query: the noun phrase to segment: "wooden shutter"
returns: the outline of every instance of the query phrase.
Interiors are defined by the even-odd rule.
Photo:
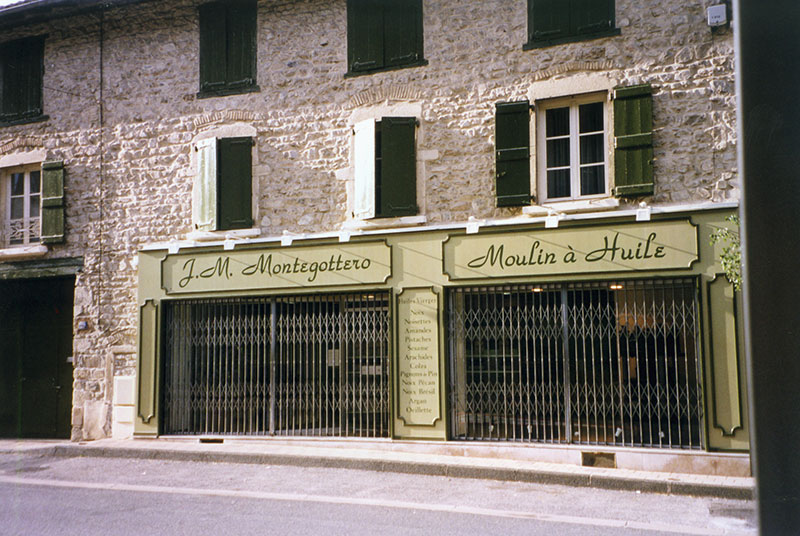
[[[570,0],[528,0],[528,23],[529,43],[547,41],[561,38],[570,35]]]
[[[26,40],[24,48],[23,61],[23,79],[21,83],[23,94],[23,106],[20,112],[26,116],[31,117],[41,115],[42,111],[42,95],[43,53],[44,43],[43,39],[38,38],[34,39]]]
[[[418,61],[422,56],[422,7],[421,0],[398,0],[385,3],[384,25],[385,47],[385,67],[403,65]]]
[[[614,91],[615,176],[615,187],[614,191],[617,196],[635,196],[654,195],[653,176],[652,115],[652,90],[650,85],[638,85],[627,87],[617,87]]]
[[[375,151],[375,119],[368,119],[357,123],[354,127],[354,145],[353,149],[354,155],[354,217],[361,219],[373,218],[376,214],[375,197],[376,164]]]
[[[218,229],[222,230],[248,228],[252,226],[252,152],[253,140],[248,136],[238,138],[226,138],[218,140],[217,154],[218,170],[217,196],[218,210]]]
[[[614,0],[570,0],[571,4],[571,33],[575,35],[588,34],[607,31],[614,27]]]
[[[496,144],[496,195],[498,207],[528,205],[531,199],[530,190],[530,107],[528,100],[524,101],[497,103],[495,132]]]
[[[233,2],[228,6],[227,15],[227,59],[226,82],[228,87],[239,87],[253,85],[255,81],[256,37],[256,19],[257,13],[255,1]]]
[[[383,217],[392,217],[405,216],[417,214],[418,210],[416,199],[416,154],[415,150],[416,118],[412,117],[386,117],[381,119],[381,160],[380,183],[376,186],[379,191],[379,215]]]
[[[7,43],[0,48],[0,78],[2,82],[0,101],[0,119],[10,120],[41,115],[42,111],[42,78],[44,42],[42,38],[31,38]]]
[[[199,9],[200,23],[200,91],[211,91],[225,87],[227,74],[226,64],[227,58],[226,29],[226,7],[221,3],[202,4]]]
[[[368,71],[384,67],[384,22],[383,13],[385,3],[379,0],[348,0],[347,9],[348,60],[350,72]]]
[[[65,235],[65,207],[64,184],[64,172],[63,161],[50,161],[42,163],[41,234],[41,243],[46,244],[63,243]]]
[[[217,222],[216,216],[217,204],[217,140],[213,138],[198,141],[196,148],[198,171],[193,190],[193,197],[192,216],[195,229],[203,231],[215,230]]]

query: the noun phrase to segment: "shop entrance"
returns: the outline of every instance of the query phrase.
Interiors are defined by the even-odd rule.
[[[389,393],[390,348],[389,292],[339,294],[317,294],[309,296],[188,300],[167,303],[165,310],[165,346],[162,433],[169,435],[272,435],[366,437],[389,437]]]
[[[698,343],[697,282],[693,279],[670,279],[536,285],[504,285],[452,289],[448,292],[451,434],[454,439],[565,443],[673,448],[701,448],[703,411]]]
[[[73,367],[71,362],[74,277],[0,281],[0,437],[25,438],[69,438],[72,400]]]

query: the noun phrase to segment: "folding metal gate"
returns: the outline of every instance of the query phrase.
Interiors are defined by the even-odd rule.
[[[380,292],[265,298],[244,298],[176,301],[166,304],[162,434],[205,434],[387,437],[389,433],[389,293]]]
[[[702,398],[698,338],[697,282],[693,279],[669,279],[547,285],[515,285],[450,289],[448,294],[451,436],[458,439],[519,441],[684,448],[702,447]]]

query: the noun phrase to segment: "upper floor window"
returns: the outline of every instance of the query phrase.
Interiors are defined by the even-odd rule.
[[[620,30],[615,27],[615,0],[528,0],[528,41],[523,48],[528,49],[549,46],[567,42],[591,39],[619,34]]]
[[[0,93],[0,123],[23,121],[40,118],[42,114],[42,85],[44,40],[40,37],[23,39],[5,43],[0,46],[0,83],[2,87]]]
[[[422,0],[347,0],[348,70],[350,75],[426,64],[423,55]]]
[[[599,198],[654,195],[652,87],[644,85],[613,88],[609,100],[609,91],[539,100],[531,107],[528,100],[496,103],[495,136],[496,178],[496,202],[499,207],[529,205],[533,198],[538,205],[570,201],[589,200],[595,204]],[[531,108],[535,115],[535,137],[531,136]],[[531,162],[531,149],[535,149],[535,163]],[[531,180],[531,170],[535,170],[535,180]],[[611,172],[613,168],[613,189]]]
[[[214,231],[250,228],[253,224],[252,196],[252,159],[253,137],[234,137],[232,138],[209,138],[200,140],[196,147],[198,172],[193,191],[193,221],[195,229],[202,231]]]
[[[64,238],[64,207],[63,164],[59,162],[45,162],[44,164],[26,165],[0,170],[0,191],[4,200],[3,207],[4,219],[4,246],[24,246],[42,243],[47,244],[62,242]]]
[[[256,82],[256,2],[252,0],[229,0],[204,4],[199,7],[200,25],[200,97],[259,91]]]
[[[565,100],[545,101],[539,108],[537,130],[538,135],[537,146],[540,201],[563,200],[607,196],[607,179],[606,164],[607,144],[606,109],[605,104],[606,94]]]
[[[417,119],[413,117],[384,117],[376,119],[368,119],[355,124],[354,149],[355,183],[354,216],[359,219],[411,216],[419,213],[416,194],[416,135]]]

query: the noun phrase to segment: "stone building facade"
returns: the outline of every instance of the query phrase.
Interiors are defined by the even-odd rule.
[[[142,417],[135,400],[143,395],[138,349],[149,340],[141,307],[158,293],[158,269],[147,257],[261,244],[287,247],[466,228],[471,221],[477,229],[543,229],[547,219],[565,229],[573,222],[597,223],[630,216],[639,208],[650,214],[719,214],[736,210],[738,195],[732,29],[708,27],[705,9],[717,0],[668,2],[620,0],[611,3],[613,28],[608,34],[531,47],[529,1],[421,1],[422,58],[414,65],[354,72],[349,55],[347,0],[255,1],[254,80],[247,89],[207,94],[201,90],[201,0],[90,2],[78,10],[56,0],[48,11],[32,5],[0,9],[4,43],[44,35],[41,116],[32,121],[8,121],[0,129],[0,171],[51,161],[63,162],[64,241],[27,248],[8,246],[0,252],[0,273],[10,281],[57,274],[73,277],[71,439],[76,440],[131,436]],[[545,151],[538,117],[551,99],[598,94],[606,122],[612,121],[614,88],[649,85],[652,98],[652,193],[614,197],[613,128],[604,127],[605,196],[546,203],[538,154]],[[416,214],[382,218],[358,217],[359,191],[354,130],[364,119],[416,117]],[[195,223],[200,140],[240,137],[252,138],[252,225],[229,231],[203,231]],[[497,103],[527,101],[530,105],[530,201],[512,206],[498,206],[496,193]],[[699,233],[703,270],[692,272],[703,287],[719,269],[703,230]],[[725,433],[720,449],[747,449],[743,412],[739,435]],[[713,417],[705,410],[705,435],[714,434]],[[726,384],[716,390],[730,402],[733,389]],[[706,382],[705,397],[716,388]],[[403,290],[394,284],[391,297]]]

